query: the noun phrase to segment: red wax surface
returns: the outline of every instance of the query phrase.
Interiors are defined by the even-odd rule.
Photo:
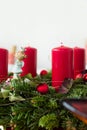
[[[8,50],[3,48],[0,48],[0,81],[1,81],[7,78],[8,74]]]
[[[73,78],[73,49],[65,46],[59,46],[61,47],[53,48],[52,51],[52,86],[55,87],[60,87],[65,78]]]
[[[84,70],[85,70],[85,49],[83,48],[76,47],[72,50],[74,50],[74,77],[75,79],[76,75],[80,73]]]
[[[22,71],[23,71],[21,75],[22,76],[24,76],[30,73],[31,73],[33,77],[36,76],[37,72],[37,49],[35,48],[29,47],[25,47],[25,53],[27,57],[23,60],[24,62],[24,66],[22,67]]]

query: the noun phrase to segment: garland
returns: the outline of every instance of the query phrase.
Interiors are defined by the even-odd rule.
[[[78,78],[74,80],[70,79],[65,79],[58,92],[51,85],[51,80],[52,76],[51,71],[47,72],[46,70],[42,70],[40,74],[33,78],[31,74],[29,74],[23,77],[19,77],[16,79],[12,78],[12,76],[10,72],[9,77],[6,81],[1,82],[0,87],[1,91],[0,92],[0,125],[3,125],[6,129],[6,127],[10,126],[14,128],[14,130],[37,130],[41,129],[52,130],[56,128],[60,128],[61,127],[67,130],[87,130],[87,125],[86,125],[81,121],[74,116],[61,105],[61,100],[67,98],[82,98],[87,97],[87,90],[86,77],[85,75],[83,79],[83,74]]]

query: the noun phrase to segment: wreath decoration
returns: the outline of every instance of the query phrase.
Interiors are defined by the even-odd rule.
[[[33,78],[31,74],[27,74],[26,76],[22,77],[18,76],[18,78],[13,78],[13,74],[11,73],[8,74],[8,78],[0,83],[0,125],[3,125],[5,129],[8,127],[10,127],[15,130],[52,130],[61,128],[68,130],[87,130],[87,125],[78,119],[74,116],[62,106],[61,101],[62,99],[69,98],[83,98],[87,97],[87,70],[85,70],[78,75],[75,80],[71,79],[64,79],[64,81],[61,86],[58,92],[56,90],[51,84],[51,81],[52,75],[51,71],[43,70]]]

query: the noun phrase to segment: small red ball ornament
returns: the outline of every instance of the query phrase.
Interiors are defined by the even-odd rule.
[[[47,70],[42,70],[40,73],[41,76],[43,76],[49,73],[48,72]]]
[[[42,94],[46,94],[49,90],[49,88],[47,84],[45,83],[41,84],[37,86],[37,91],[41,93]]]
[[[75,79],[80,78],[82,78],[84,76],[80,73],[76,75]]]
[[[87,73],[83,75],[83,80],[87,82]]]

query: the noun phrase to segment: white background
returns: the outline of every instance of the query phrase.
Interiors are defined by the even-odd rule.
[[[75,46],[84,47],[85,42],[87,38],[87,0],[0,0],[0,47],[3,47],[9,49],[14,43],[18,46],[26,46],[31,45],[29,46],[37,48],[38,52],[38,68],[40,68],[45,69],[43,68],[49,69],[51,66],[51,49],[60,45],[61,41],[66,46],[73,47]]]

